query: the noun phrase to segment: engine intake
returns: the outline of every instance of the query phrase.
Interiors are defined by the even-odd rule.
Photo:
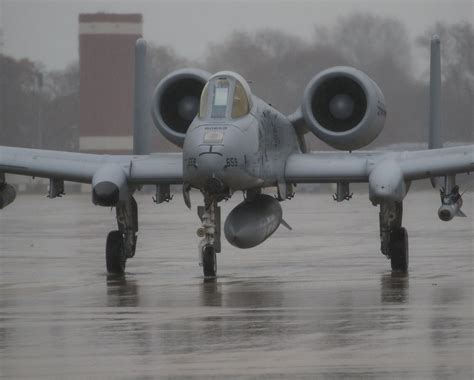
[[[205,71],[197,69],[181,69],[171,73],[161,80],[155,89],[152,99],[152,119],[157,129],[170,141],[176,145],[182,147],[187,130],[189,126],[199,111],[199,106],[201,93],[207,81],[211,74]]]
[[[339,150],[354,150],[366,146],[376,138],[383,128],[386,114],[384,97],[378,85],[364,73],[354,68],[341,66],[324,70],[312,79],[306,88],[303,99],[302,112],[307,126],[316,136],[329,145]]]

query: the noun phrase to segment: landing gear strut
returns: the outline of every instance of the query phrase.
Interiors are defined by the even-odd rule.
[[[220,208],[217,204],[217,202],[213,197],[205,196],[205,206],[198,206],[198,215],[201,219],[202,225],[197,231],[197,235],[202,238],[199,244],[199,254],[200,264],[203,268],[204,277],[215,277],[217,273],[217,266],[216,253],[221,252],[220,233],[221,228],[220,213]]]
[[[116,206],[116,217],[118,226],[118,230],[111,231],[108,235],[106,246],[106,262],[107,272],[110,274],[123,274],[125,270],[126,260],[134,256],[136,248],[138,227],[138,219],[137,204],[134,198],[130,197],[128,201],[120,201]]]
[[[391,260],[391,267],[393,271],[407,272],[409,261],[408,236],[406,229],[400,225],[402,222],[403,206],[402,202],[383,202],[380,206],[380,211],[379,215],[380,227],[381,251],[385,256]]]

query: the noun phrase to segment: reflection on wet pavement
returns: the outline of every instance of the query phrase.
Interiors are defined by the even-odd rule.
[[[156,211],[146,207],[149,198],[141,197],[141,232],[137,257],[130,261],[125,276],[107,276],[104,272],[103,246],[107,230],[113,228],[113,214],[88,205],[88,196],[72,196],[58,204],[23,195],[14,209],[2,211],[0,222],[0,377],[49,378],[77,377],[152,378],[220,378],[224,376],[251,378],[452,378],[473,378],[472,218],[448,224],[435,220],[435,199],[422,192],[407,199],[406,223],[411,237],[411,269],[409,274],[391,273],[388,262],[378,252],[377,209],[368,206],[363,195],[345,206],[333,205],[323,195],[305,196],[284,204],[284,212],[296,231],[279,230],[273,238],[257,249],[240,251],[224,243],[224,253],[219,256],[219,278],[204,281],[196,264],[194,232],[198,219],[178,203]],[[466,201],[466,213],[473,215],[472,202]],[[232,201],[224,206],[227,213],[232,207]],[[29,212],[34,204],[37,210],[33,215]]]
[[[393,303],[397,303],[402,304],[408,301],[407,297],[409,284],[409,276],[407,273],[395,272],[390,272],[382,275],[381,278],[381,297],[382,303],[386,303],[388,304]]]

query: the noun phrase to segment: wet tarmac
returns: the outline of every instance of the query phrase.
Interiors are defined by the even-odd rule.
[[[410,271],[408,275],[392,274],[388,262],[379,252],[377,208],[370,205],[365,194],[356,195],[351,202],[337,204],[327,195],[300,195],[283,205],[285,219],[294,227],[293,232],[280,228],[271,239],[255,249],[241,251],[224,242],[218,265],[219,277],[214,283],[204,281],[197,263],[197,216],[177,197],[169,204],[154,206],[149,196],[139,196],[140,234],[137,256],[130,260],[124,278],[105,275],[104,250],[106,233],[114,227],[114,213],[107,209],[92,206],[88,195],[73,195],[50,201],[43,196],[20,195],[15,203],[0,213],[0,377],[5,378],[219,378],[338,378],[471,379],[473,375],[473,196],[466,193],[464,211],[469,216],[447,223],[437,220],[439,196],[432,192],[409,193],[405,203],[405,224],[410,234]],[[240,194],[223,206],[225,216],[240,200]],[[199,201],[197,194],[193,199],[195,207]]]

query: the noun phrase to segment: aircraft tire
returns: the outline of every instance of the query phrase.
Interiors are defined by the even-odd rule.
[[[408,238],[407,230],[403,227],[393,229],[391,236],[390,251],[391,267],[393,271],[402,272],[407,272],[408,268],[409,261]]]
[[[210,245],[208,245],[203,248],[202,260],[203,262],[203,271],[204,277],[216,277],[217,271],[217,266],[216,253],[214,247]]]
[[[126,260],[124,249],[124,245],[122,233],[118,230],[110,231],[107,237],[106,248],[106,266],[108,274],[122,274],[125,272]]]

